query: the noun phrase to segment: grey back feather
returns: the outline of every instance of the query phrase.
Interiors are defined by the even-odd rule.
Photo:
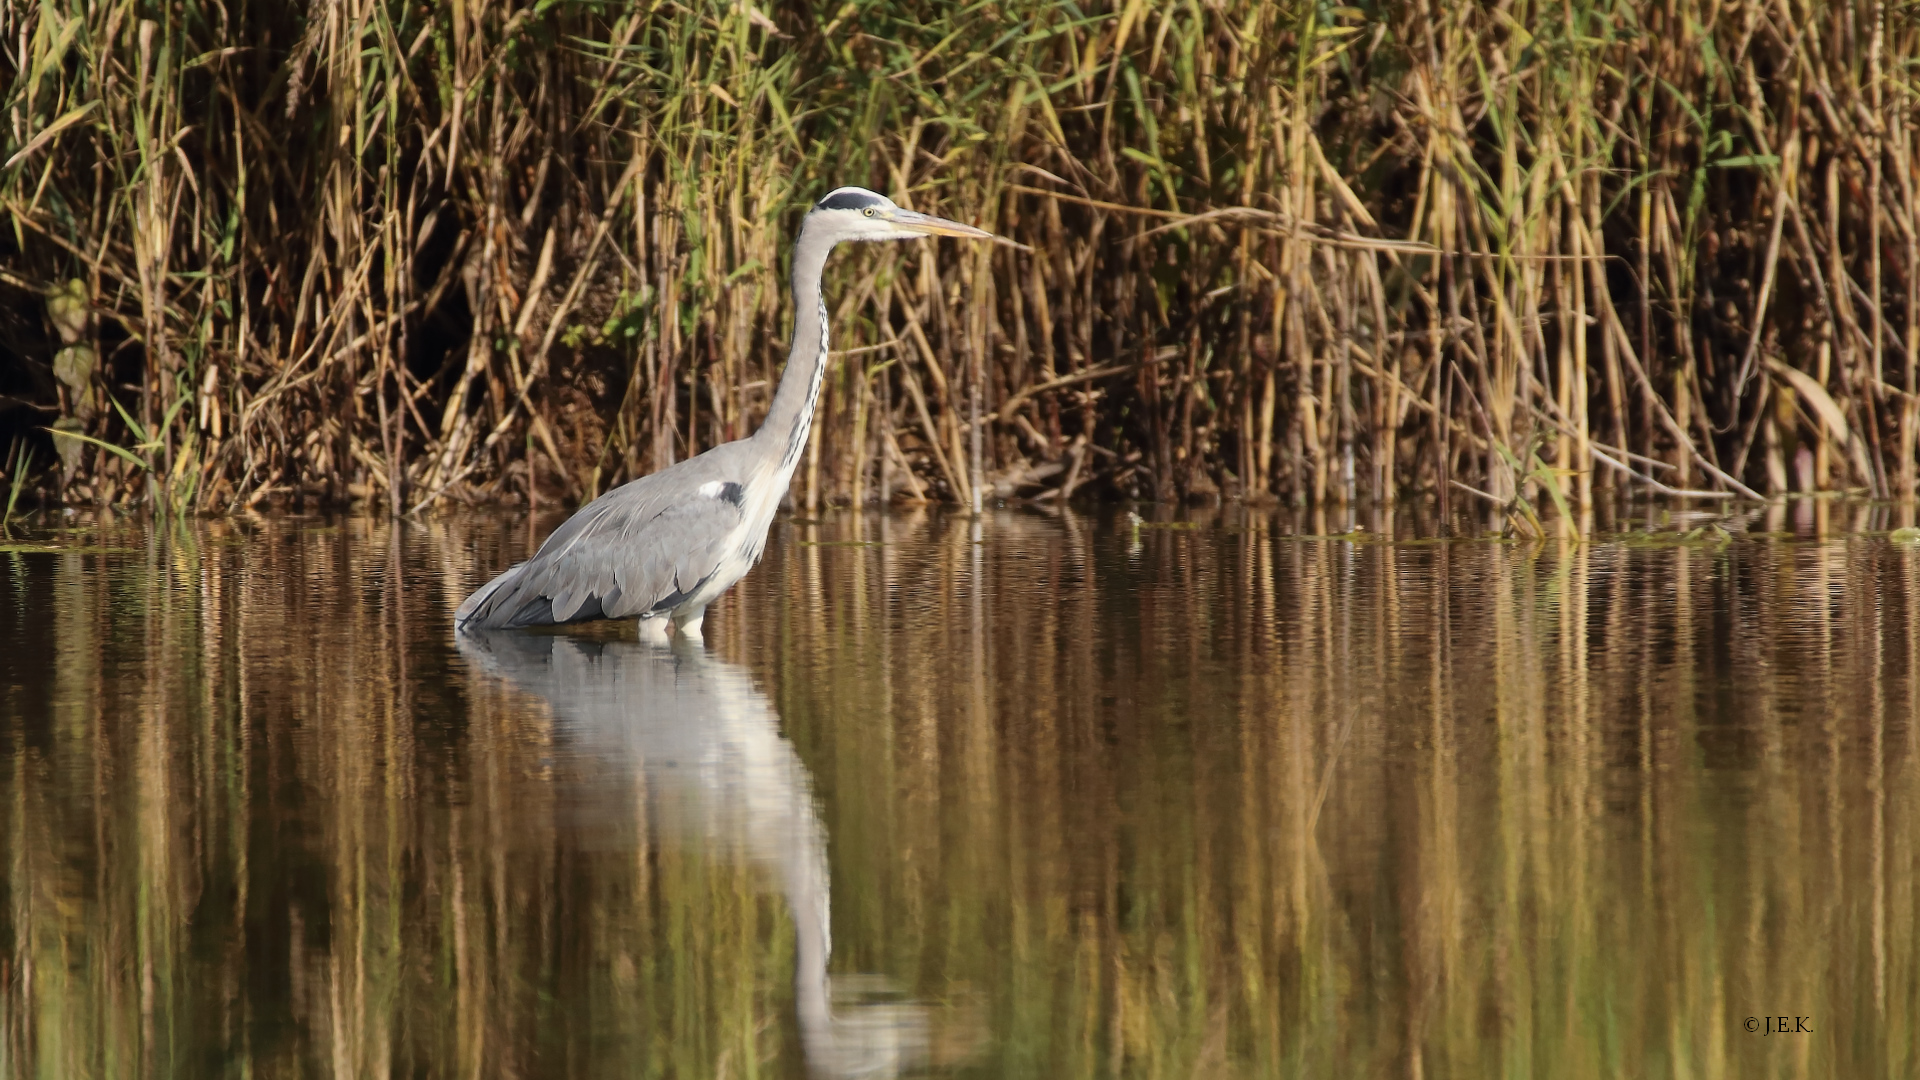
[[[744,490],[751,461],[745,441],[720,445],[696,457],[616,488],[584,507],[547,538],[533,558],[506,571],[467,599],[455,615],[461,628],[494,629],[663,613],[690,595],[718,569],[729,554],[728,543],[746,512],[735,493]],[[702,492],[709,485],[717,485],[718,495]]]

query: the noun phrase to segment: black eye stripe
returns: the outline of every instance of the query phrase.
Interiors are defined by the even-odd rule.
[[[836,191],[819,202],[816,208],[826,210],[854,210],[881,205],[881,200],[869,193],[857,191]]]

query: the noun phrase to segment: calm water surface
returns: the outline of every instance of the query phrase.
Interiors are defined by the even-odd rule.
[[[1590,543],[1421,542],[1404,523],[1328,538],[1289,517],[1227,512],[1175,526],[1005,510],[978,525],[941,513],[777,523],[766,563],[708,614],[706,648],[653,651],[620,627],[456,641],[448,619],[464,593],[528,549],[525,521],[220,520],[154,530],[119,524],[34,529],[0,547],[0,884],[0,1077],[781,1077],[916,1074],[990,1077],[1917,1077],[1920,548],[1856,530],[1888,521],[1819,508],[1817,522],[1777,514],[1730,538],[1669,530]]]

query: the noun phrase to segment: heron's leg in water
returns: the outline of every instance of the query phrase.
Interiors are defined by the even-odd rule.
[[[673,617],[675,628],[682,636],[691,640],[703,640],[702,629],[705,605],[682,613],[676,612]]]
[[[648,617],[642,617],[637,620],[638,637],[641,643],[665,647],[670,643],[667,630],[668,619],[664,614]]]

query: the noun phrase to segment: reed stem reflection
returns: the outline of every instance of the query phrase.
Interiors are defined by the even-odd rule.
[[[525,548],[524,521],[445,518],[421,524],[228,518],[155,531],[110,521],[38,530],[0,559],[0,1073],[0,1077],[784,1077],[917,1068],[931,1075],[1053,1077],[1914,1077],[1920,1057],[1920,753],[1920,547],[1889,542],[1890,507],[1773,505],[1721,538],[1678,509],[1597,510],[1599,542],[1440,541],[1416,505],[1356,520],[1365,532],[1313,536],[1311,514],[1146,510],[1141,525],[1069,512],[911,513],[776,523],[764,566],[709,613],[706,653],[651,652],[626,639],[511,637],[458,646],[450,617],[466,591]],[[1811,1016],[1811,1032],[1749,1033],[1745,1018]]]

